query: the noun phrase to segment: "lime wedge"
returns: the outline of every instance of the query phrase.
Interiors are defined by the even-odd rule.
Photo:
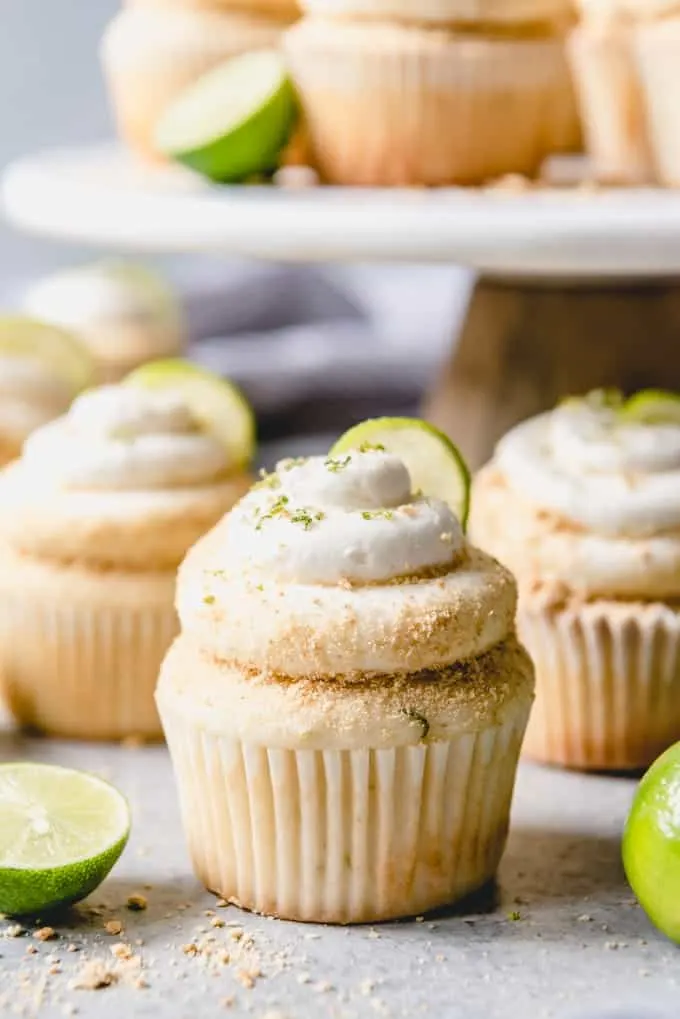
[[[623,861],[628,880],[641,905],[654,925],[673,941],[680,943],[680,742],[662,754],[646,773],[637,790],[624,832],[623,845]]]
[[[109,784],[92,775],[51,765],[31,763],[9,763],[0,765],[0,911],[12,915],[33,915],[83,899],[102,882],[120,856],[128,840],[130,828],[129,808],[123,796]]]
[[[93,363],[86,349],[72,334],[65,330],[32,318],[20,316],[5,315],[0,317],[0,354],[21,357],[31,357],[48,366],[73,389],[74,395],[89,385],[93,377]]]
[[[264,50],[245,54],[231,59],[208,72],[186,90],[167,108],[156,128],[156,143],[161,152],[216,181],[235,182],[276,169],[282,152],[291,138],[297,118],[296,95],[280,55],[275,51]]]
[[[403,418],[379,418],[365,421],[353,427],[337,440],[330,455],[343,454],[351,450],[377,448],[398,456],[403,460],[410,473],[414,490],[421,490],[425,495],[442,499],[449,504],[465,529],[468,517],[470,490],[470,472],[460,452],[447,436],[432,425],[419,419]]]
[[[665,390],[645,390],[636,394],[624,403],[622,411],[625,418],[635,421],[648,424],[680,424],[680,395]]]
[[[146,364],[129,374],[123,383],[149,389],[174,391],[184,399],[196,419],[206,431],[216,436],[223,444],[234,468],[245,468],[251,463],[255,448],[255,424],[252,409],[241,392],[235,385],[192,363],[181,359],[165,359]]]

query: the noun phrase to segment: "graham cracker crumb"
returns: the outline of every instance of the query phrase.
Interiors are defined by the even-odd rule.
[[[117,936],[121,934],[123,930],[123,925],[121,921],[116,919],[111,919],[113,920],[108,921],[104,926],[106,933],[113,936]]]
[[[111,953],[117,958],[123,960],[129,960],[133,958],[133,951],[130,944],[119,942],[110,947]]]
[[[8,938],[16,938],[21,937],[25,933],[25,929],[21,925],[17,924],[13,924],[6,928],[4,932],[4,936]]]
[[[198,947],[194,942],[182,945],[182,950],[184,954],[191,957],[195,957],[198,953]]]
[[[216,928],[223,928],[225,925],[225,921],[217,917],[213,917],[210,922],[211,927]]]
[[[126,904],[127,908],[132,911],[143,911],[147,909],[148,902],[146,896],[136,893],[128,896]]]
[[[34,931],[33,936],[36,940],[43,942],[56,939],[58,935],[52,927],[46,926]]]
[[[34,955],[38,953],[38,952],[37,948],[32,944],[28,944],[26,948],[26,954],[30,955]]]
[[[77,947],[77,945],[73,943],[69,943],[67,947],[67,952],[72,953],[78,952],[80,950],[78,945]]]
[[[70,985],[71,988],[77,990],[96,990],[108,987],[116,983],[118,978],[116,973],[102,962],[97,960],[91,960],[84,965],[76,978]]]
[[[221,1007],[228,1009],[233,1007],[236,998],[232,995],[220,999],[219,1003]]]
[[[235,976],[239,983],[245,988],[249,990],[254,988],[256,980],[263,974],[257,969],[253,969],[249,970],[238,970]]]

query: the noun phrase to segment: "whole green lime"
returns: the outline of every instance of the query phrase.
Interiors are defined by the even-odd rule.
[[[652,923],[674,942],[680,943],[680,743],[676,743],[653,764],[644,776],[637,790],[624,832],[623,845],[623,863],[629,882],[639,901]]]

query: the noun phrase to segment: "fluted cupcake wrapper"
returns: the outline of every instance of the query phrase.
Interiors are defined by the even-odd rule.
[[[637,68],[647,114],[651,143],[661,184],[674,187],[680,186],[680,19],[676,11],[674,17],[640,25],[635,30],[633,43]]]
[[[327,25],[321,32],[311,18],[290,30],[284,38],[289,65],[299,92],[308,127],[312,157],[322,176],[329,182],[356,185],[435,185],[479,183],[509,173],[535,175],[548,152],[571,147],[579,142],[576,108],[560,39],[496,39],[439,33],[437,46],[413,29],[391,29],[404,34],[397,38],[390,34],[370,46],[370,36],[355,45],[351,37],[337,44],[338,33],[374,31],[366,27]]]
[[[593,770],[621,770],[647,767],[665,748],[680,738],[680,614],[664,604],[641,605],[606,602],[563,609],[520,604],[518,630],[535,663],[537,683],[536,700],[529,723],[524,749],[529,757],[548,763]]]
[[[585,22],[570,35],[568,50],[589,152],[593,161],[596,178],[604,182],[623,184],[637,184],[653,180],[655,175],[643,94],[633,49],[633,36],[631,27],[614,24],[594,26]]]
[[[163,737],[154,699],[154,690],[161,662],[179,627],[172,603],[172,576],[168,575],[168,605],[151,607],[70,603],[67,597],[58,600],[20,591],[0,593],[0,674],[8,706],[18,723],[50,734],[93,740],[139,736],[149,740]]]
[[[270,915],[311,922],[360,923],[412,915],[452,902],[479,887],[494,875],[504,847],[517,762],[526,720],[526,712],[515,715],[512,724],[460,736],[452,741],[387,749],[315,750],[266,748],[202,730],[167,703],[161,702],[161,713],[177,779],[185,830],[196,873],[208,888],[243,907]]]

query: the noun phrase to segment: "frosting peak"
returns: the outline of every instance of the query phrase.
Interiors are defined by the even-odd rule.
[[[513,429],[497,446],[496,461],[511,487],[538,506],[553,510],[562,517],[594,533],[626,537],[642,537],[680,528],[680,420],[635,420],[621,407],[591,397],[587,399],[568,401],[551,412],[529,420]]]
[[[412,495],[410,474],[400,458],[378,451],[369,451],[328,458],[319,457],[283,462],[245,497],[232,513],[226,529],[227,559],[231,568],[271,579],[305,584],[378,583],[431,569],[453,566],[465,545],[461,527],[447,503]]]
[[[63,488],[116,490],[168,488],[214,482],[230,467],[225,447],[214,436],[204,433],[181,397],[171,392],[154,392],[137,387],[102,386],[81,395],[74,403],[66,416],[36,431],[25,444],[23,459],[24,468],[41,474]]]

